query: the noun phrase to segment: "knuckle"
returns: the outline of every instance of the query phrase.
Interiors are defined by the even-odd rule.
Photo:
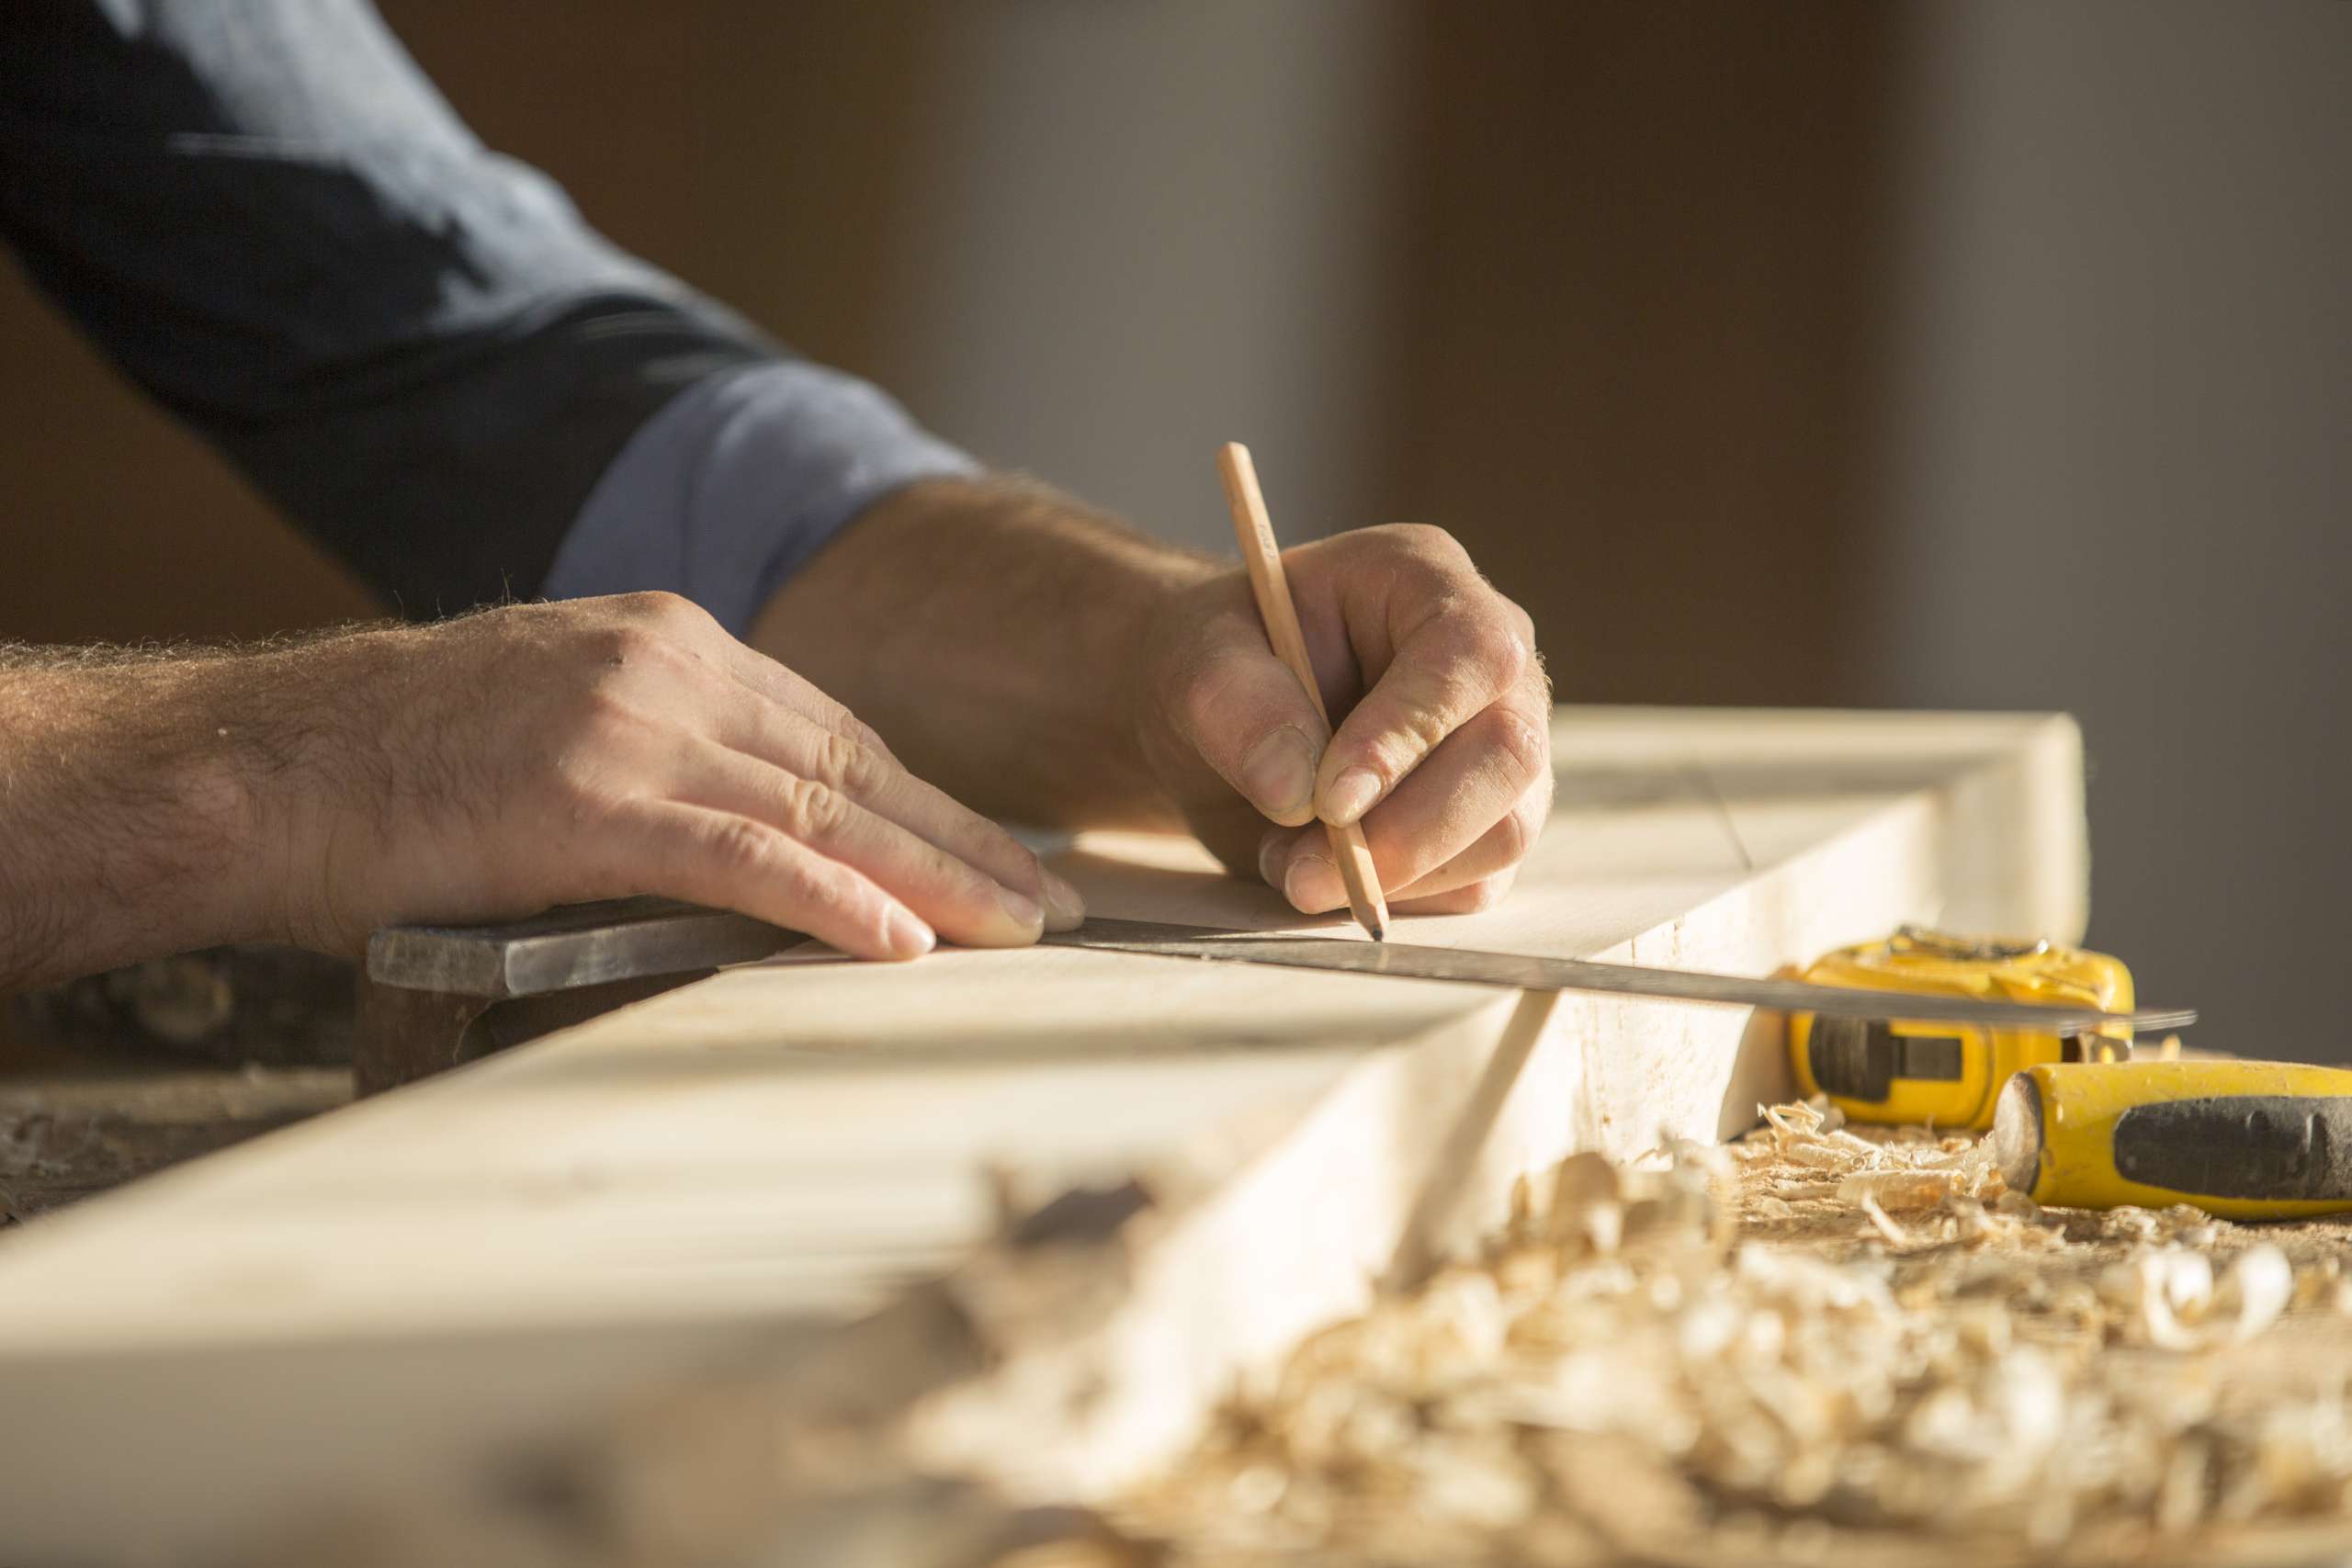
[[[812,773],[816,780],[852,797],[868,795],[879,783],[882,770],[878,757],[869,747],[851,736],[825,730],[820,734]]]
[[[1527,670],[1522,676],[1522,683],[1531,694],[1534,705],[1547,713],[1552,705],[1554,684],[1548,663],[1543,652],[1531,642],[1531,654]]]
[[[853,875],[820,858],[782,856],[776,864],[765,869],[763,887],[775,902],[785,923],[835,942],[866,942],[888,945],[886,906],[863,895]]]
[[[621,595],[620,607],[628,623],[636,623],[682,635],[696,631],[714,623],[711,616],[692,600],[668,591],[650,590]]]
[[[1484,726],[1487,732],[1485,738],[1508,761],[1522,784],[1530,784],[1548,773],[1549,765],[1548,735],[1527,716],[1505,705],[1489,709]]]
[[[1532,657],[1536,642],[1535,626],[1532,616],[1521,604],[1507,596],[1497,594],[1498,600],[1512,629],[1523,643]]]
[[[1488,832],[1493,852],[1502,864],[1514,864],[1522,858],[1532,844],[1531,827],[1515,808],[1504,816]]]
[[[1010,885],[1023,891],[1043,888],[1044,865],[1035,852],[990,822],[986,828],[995,841],[991,846],[1010,864],[1014,874]]]
[[[1407,708],[1401,717],[1400,727],[1411,742],[1409,761],[1432,753],[1448,737],[1451,729],[1446,714],[1452,704],[1453,693],[1442,688],[1432,692],[1432,700],[1426,705],[1417,704]],[[1389,772],[1391,782],[1406,771],[1398,758],[1382,758]]]
[[[1478,852],[1478,862],[1492,867],[1496,873],[1507,875],[1531,853],[1542,832],[1548,815],[1545,803],[1532,792],[1519,802],[1486,833]]]
[[[731,873],[741,874],[763,870],[774,857],[775,833],[764,825],[747,818],[731,817],[722,819],[706,832],[704,850],[713,863]]]
[[[1377,530],[1388,546],[1406,557],[1420,562],[1450,565],[1467,559],[1466,551],[1448,531],[1434,525],[1407,522],[1386,525]]]
[[[610,680],[631,666],[642,666],[658,660],[670,650],[671,641],[652,621],[637,618],[623,618],[597,623],[588,629],[582,650],[596,680]]]
[[[1520,827],[1523,850],[1532,850],[1549,820],[1551,789],[1544,787],[1530,791],[1514,807],[1510,817]]]
[[[1468,663],[1476,669],[1490,691],[1499,692],[1514,684],[1523,671],[1530,645],[1518,635],[1507,617],[1481,615],[1471,619],[1466,636]]]
[[[850,807],[846,797],[829,784],[815,779],[793,778],[781,788],[777,807],[779,825],[793,837],[805,842],[831,837],[844,826]]]
[[[1412,714],[1411,722],[1430,747],[1474,716],[1493,699],[1490,681],[1482,658],[1465,644],[1437,645],[1418,652],[1410,682],[1405,688]]]
[[[1401,694],[1382,706],[1375,730],[1364,743],[1360,761],[1380,777],[1384,789],[1391,788],[1448,738],[1454,727],[1448,715],[1446,694],[1433,686],[1425,686],[1408,695]]]
[[[583,626],[584,652],[593,664],[618,672],[633,665],[674,665],[696,660],[692,645],[717,624],[700,607],[674,593],[646,592],[619,596],[616,614],[597,618]]]
[[[854,798],[880,794],[888,784],[895,770],[886,753],[864,743],[853,743],[848,760],[842,769],[840,786]]]
[[[828,925],[837,923],[851,911],[853,901],[845,878],[823,874],[820,870],[810,868],[797,871],[788,885],[787,895],[801,918],[814,924]]]

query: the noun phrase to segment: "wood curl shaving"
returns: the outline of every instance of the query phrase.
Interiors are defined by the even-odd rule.
[[[2223,1561],[2248,1532],[2317,1532],[2333,1551],[2352,1546],[2352,1366],[2314,1378],[2290,1354],[2295,1312],[2329,1319],[2352,1309],[2338,1227],[2303,1226],[2282,1246],[2192,1210],[2046,1211],[2005,1188],[1986,1145],[1971,1137],[1847,1127],[1823,1105],[1765,1107],[1758,1132],[1726,1149],[1678,1148],[1665,1169],[1630,1169],[1582,1154],[1517,1193],[1510,1224],[1483,1254],[1307,1340],[1271,1387],[1230,1405],[1195,1452],[1121,1505],[1122,1523],[1182,1565],[1345,1562],[1571,1565],[1624,1561],[1885,1563]]]

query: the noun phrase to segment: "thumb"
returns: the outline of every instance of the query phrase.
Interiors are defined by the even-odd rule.
[[[1287,667],[1274,655],[1254,616],[1220,615],[1210,626],[1170,706],[1173,726],[1204,762],[1264,817],[1289,827],[1313,821],[1317,773],[1330,731],[1317,706]]]

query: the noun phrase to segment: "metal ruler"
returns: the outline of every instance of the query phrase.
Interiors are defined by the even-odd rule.
[[[586,1005],[599,987],[615,1002],[645,995],[648,982],[774,955],[808,939],[741,915],[654,897],[560,908],[524,920],[469,926],[406,926],[379,931],[368,946],[358,1052],[363,1087],[383,1087],[466,1060],[486,1047],[477,1022],[495,1005],[560,995]],[[2184,1027],[2196,1018],[2191,1010],[2141,1008],[2128,1012],[1841,987],[1555,957],[1326,937],[1281,935],[1095,918],[1073,932],[1046,936],[1046,944],[1197,961],[1227,962],[1548,992],[1589,992],[1877,1020],[1901,1019],[2064,1034],[2124,1025],[2142,1031]]]
[[[1489,986],[1524,990],[1591,992],[1870,1019],[1905,1019],[2068,1034],[2118,1024],[2145,1031],[2186,1027],[2196,1020],[2194,1010],[2143,1008],[2123,1012],[1911,992],[1874,991],[1778,978],[1762,978],[1572,959],[1382,942],[1240,932],[1207,928],[1092,918],[1076,931],[1044,938],[1048,944],[1199,960],[1242,962],[1295,968]]]

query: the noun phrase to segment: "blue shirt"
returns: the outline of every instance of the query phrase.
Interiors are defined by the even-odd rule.
[[[740,635],[782,580],[862,508],[910,479],[977,470],[872,386],[796,357],[732,312],[600,238],[548,178],[480,144],[363,0],[8,0],[0,6],[0,230],[31,276],[141,387],[217,445],[260,490],[409,615],[426,616],[503,598],[667,589],[696,600]]]

